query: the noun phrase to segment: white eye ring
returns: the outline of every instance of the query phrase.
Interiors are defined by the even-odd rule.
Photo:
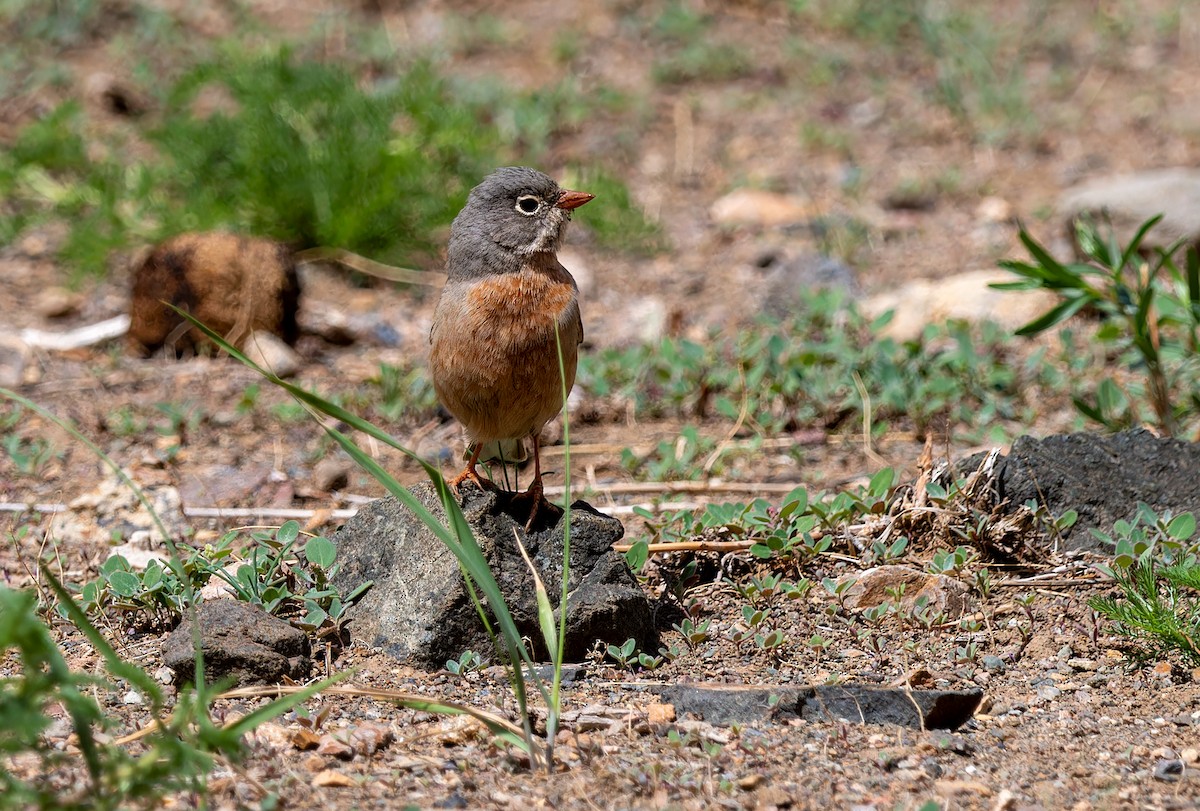
[[[527,216],[531,216],[537,213],[541,206],[541,201],[535,195],[525,194],[517,198],[515,209],[520,213]]]

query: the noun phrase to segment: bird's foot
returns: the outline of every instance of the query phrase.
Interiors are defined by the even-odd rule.
[[[495,483],[481,477],[474,465],[468,465],[464,470],[452,479],[448,480],[447,484],[456,495],[460,495],[459,490],[460,486],[466,481],[470,481],[474,484],[482,491],[490,490],[495,491],[500,489]]]
[[[546,499],[541,478],[537,476],[526,491],[513,494],[510,501],[510,506],[515,507],[510,514],[517,516],[521,515],[524,511],[523,505],[528,502],[528,514],[525,524],[525,532],[530,532],[537,523],[544,523],[546,519],[554,519],[562,514],[562,510]],[[543,522],[538,522],[539,518],[543,518]]]

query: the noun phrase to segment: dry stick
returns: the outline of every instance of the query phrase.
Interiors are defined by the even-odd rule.
[[[319,247],[298,252],[295,256],[297,263],[326,262],[333,262],[368,275],[404,283],[424,285],[432,287],[441,287],[445,280],[445,274],[434,271],[423,271],[386,265],[343,249],[323,247]]]

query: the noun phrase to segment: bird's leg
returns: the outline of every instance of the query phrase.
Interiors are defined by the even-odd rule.
[[[530,510],[525,526],[527,532],[531,531],[540,509],[544,507],[552,510],[557,509],[545,499],[540,464],[540,435],[535,435],[533,445],[534,451],[534,471],[532,480],[527,490],[514,496],[514,500],[530,501]]]
[[[465,469],[447,483],[456,494],[460,485],[467,480],[471,481],[482,490],[496,488],[493,484],[482,479],[475,468],[482,449],[482,443],[476,443]]]

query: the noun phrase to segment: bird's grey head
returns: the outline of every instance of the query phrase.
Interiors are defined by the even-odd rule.
[[[466,204],[452,224],[450,243],[450,269],[453,274],[458,265],[466,264],[478,267],[481,258],[491,273],[515,270],[528,257],[535,254],[556,251],[573,210],[592,199],[594,195],[562,189],[553,179],[541,172],[527,167],[504,167],[493,172],[471,191]]]

